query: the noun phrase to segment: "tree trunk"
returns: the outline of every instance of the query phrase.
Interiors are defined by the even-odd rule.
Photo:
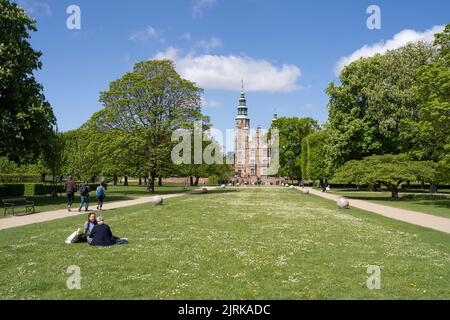
[[[190,182],[190,186],[194,186],[193,179],[193,178],[191,175],[189,178]]]
[[[424,181],[421,181],[421,187],[423,191],[425,188]]]
[[[139,184],[141,187],[142,183],[142,179],[143,178],[139,177]]]
[[[41,182],[45,182],[45,179],[46,173],[41,173]]]
[[[162,178],[160,177],[158,177],[158,186],[161,187],[162,185]]]
[[[199,181],[199,177],[197,176],[196,175],[194,185],[197,186],[198,186]]]
[[[113,179],[113,185],[116,186],[117,184],[118,179],[117,174],[114,174]]]
[[[396,201],[399,199],[398,194],[399,196],[398,186],[392,186],[391,189],[391,200]]]
[[[149,176],[148,191],[153,193],[155,190],[154,181],[156,177],[156,176],[155,172],[151,172],[150,171]]]
[[[144,185],[147,185],[147,177],[144,177]]]
[[[124,176],[124,186],[128,186],[128,177],[126,176]]]

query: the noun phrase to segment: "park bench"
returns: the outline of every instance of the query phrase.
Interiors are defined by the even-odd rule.
[[[24,207],[25,209],[25,213],[35,213],[34,201],[29,201],[24,198],[16,198],[14,199],[4,199],[2,200],[4,207],[4,215],[6,216],[8,212],[12,212],[13,216],[14,214],[14,209],[18,207]]]

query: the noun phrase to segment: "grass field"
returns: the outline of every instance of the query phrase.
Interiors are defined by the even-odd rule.
[[[332,193],[343,195],[351,199],[357,199],[364,200],[408,210],[417,211],[434,215],[450,218],[450,195],[446,196],[441,196],[437,199],[432,197],[429,193],[422,194],[418,193],[412,194],[408,192],[404,193],[400,193],[400,197],[398,201],[392,201],[390,192],[382,191],[384,192],[373,192],[341,190],[332,190]]]
[[[105,203],[110,202],[135,199],[140,197],[156,195],[176,193],[185,191],[191,189],[190,187],[186,189],[182,186],[172,184],[168,184],[161,187],[155,186],[155,193],[151,194],[147,192],[145,186],[139,186],[135,185],[125,186],[118,185],[118,186],[109,185],[106,194]],[[66,208],[67,202],[66,194],[58,194],[58,197],[46,196],[27,196],[24,198],[35,202],[35,206],[36,212],[42,212],[62,209]],[[78,191],[75,195],[75,199],[71,210],[75,210],[78,208],[80,201],[80,195]],[[95,190],[90,192],[90,206],[94,209],[96,205]],[[25,213],[25,209],[23,208],[16,209],[17,214]],[[0,219],[4,217],[2,208],[0,215]]]
[[[82,225],[85,217],[75,217],[0,231],[0,299],[384,299],[450,299],[450,235],[389,219],[356,209],[337,210],[334,202],[310,195],[306,196],[295,190],[279,188],[243,188],[219,190],[202,195],[191,195],[167,200],[163,206],[141,205],[104,212],[106,221],[117,236],[130,238],[128,245],[99,248],[83,244],[66,245],[63,240],[77,227]],[[369,290],[366,286],[368,265],[378,265],[381,269],[381,290]],[[67,269],[71,264],[81,268],[81,290],[66,289]]]

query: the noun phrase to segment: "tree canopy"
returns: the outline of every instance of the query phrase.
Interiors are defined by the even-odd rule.
[[[279,131],[279,164],[280,166],[278,174],[281,176],[287,176],[293,178],[298,178],[302,177],[301,162],[301,155],[302,151],[301,146],[302,139],[311,133],[320,129],[317,121],[311,118],[284,118],[284,117],[276,120],[272,123],[271,130],[268,131],[270,136],[272,128],[277,128]]]
[[[95,132],[116,137],[108,145],[100,146],[108,150],[112,162],[119,159],[116,163],[123,165],[122,170],[133,168],[140,170],[146,170],[149,176],[149,190],[154,191],[154,178],[167,167],[171,165],[170,156],[173,145],[171,138],[172,131],[179,128],[188,128],[195,120],[209,120],[202,115],[200,106],[201,102],[200,95],[202,90],[193,83],[180,77],[175,71],[173,62],[166,60],[152,60],[137,63],[134,67],[132,72],[127,73],[119,79],[112,82],[108,91],[100,93],[100,100],[104,107],[91,118],[89,126]],[[126,148],[119,148],[120,144],[125,144]],[[112,151],[110,146],[114,146]]]
[[[340,85],[330,84],[326,90],[330,98],[328,105],[329,115],[327,127],[330,137],[329,161],[336,167],[351,159],[357,159],[374,154],[395,154],[407,152],[410,146],[400,134],[401,130],[400,122],[405,119],[416,121],[419,110],[419,102],[416,85],[415,70],[427,64],[433,56],[435,51],[430,45],[419,42],[391,51],[383,55],[378,54],[369,58],[363,58],[348,65],[340,74]]]
[[[401,183],[407,180],[418,181],[424,179],[433,179],[437,174],[436,168],[432,166],[426,161],[413,161],[409,159],[407,155],[401,154],[399,155],[377,155],[363,158],[362,160],[352,160],[347,162],[341,167],[337,171],[334,176],[335,180],[355,183],[360,185],[367,184],[381,184],[386,186],[392,193],[392,200],[398,199],[398,189]]]
[[[44,97],[42,87],[34,78],[33,71],[41,68],[40,52],[33,50],[29,42],[29,31],[36,31],[36,23],[16,4],[6,0],[0,0],[0,123],[0,156],[5,156],[18,163],[24,163],[36,161],[44,150],[48,138],[51,134],[56,121],[51,107]]]

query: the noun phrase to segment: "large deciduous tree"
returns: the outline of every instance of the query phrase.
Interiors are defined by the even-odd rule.
[[[171,151],[173,144],[171,140],[172,131],[178,128],[187,127],[189,123],[202,119],[200,94],[202,90],[189,81],[181,78],[174,68],[173,62],[166,60],[152,60],[137,63],[134,67],[132,72],[127,73],[111,83],[108,91],[101,92],[100,99],[104,108],[94,115],[97,129],[106,132],[110,130],[116,130],[145,142],[144,151],[138,161],[144,163],[149,177],[148,191],[154,192],[154,180],[158,174],[171,160]]]
[[[326,90],[330,98],[328,105],[329,115],[327,127],[330,137],[328,157],[335,167],[338,167],[347,161],[353,159],[358,159],[375,154],[397,154],[409,151],[410,145],[400,134],[401,130],[401,121],[405,119],[413,120],[417,118],[419,107],[419,99],[417,94],[415,70],[427,64],[435,52],[432,46],[424,43],[418,42],[390,51],[383,55],[378,54],[372,57],[361,59],[350,64],[340,74],[340,85],[330,84]]]
[[[31,19],[18,5],[7,0],[0,0],[0,137],[0,156],[5,156],[19,163],[35,161],[43,153],[48,137],[52,134],[53,126],[56,122],[51,106],[44,97],[42,87],[34,78],[33,71],[41,68],[40,52],[33,50],[29,42],[29,31],[36,31],[35,21]]]
[[[422,160],[430,160],[440,162],[442,166],[450,167],[450,24],[448,24],[442,33],[436,34],[434,45],[437,53],[432,58],[430,62],[418,68],[415,74],[416,78],[417,95],[419,103],[417,117],[413,119],[404,119],[402,122],[403,127],[402,136],[405,140],[411,141],[411,148],[408,152],[417,159]]]
[[[352,160],[347,162],[337,170],[333,179],[343,182],[352,182],[360,185],[367,184],[378,184],[385,185],[391,192],[392,199],[397,201],[399,188],[402,183],[408,180],[435,179],[437,172],[435,168],[425,161],[412,161],[404,154],[398,155],[377,155],[363,158],[362,160]]]

